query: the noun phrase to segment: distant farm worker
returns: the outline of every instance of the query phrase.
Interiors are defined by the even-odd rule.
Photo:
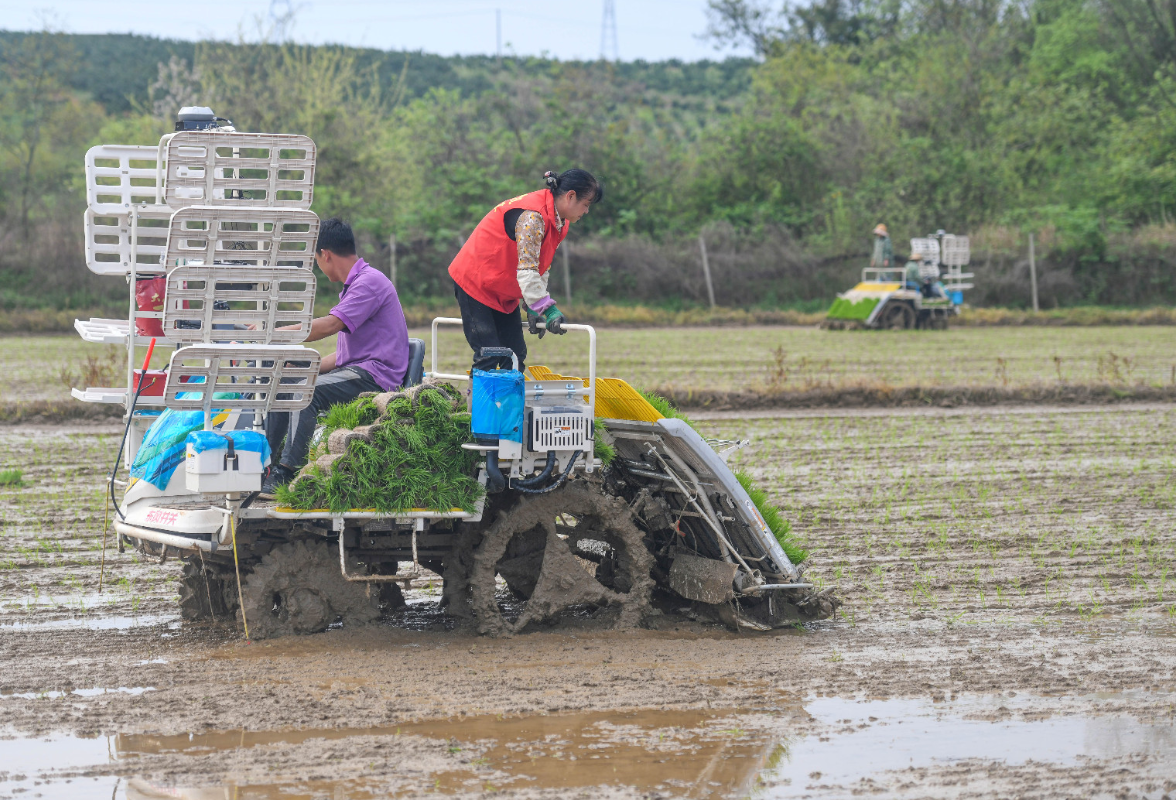
[[[920,266],[921,268],[921,259],[919,253],[912,253],[906,264],[905,271],[905,280],[906,288],[912,290],[920,290],[922,280]]]
[[[885,224],[879,223],[872,232],[875,237],[873,253],[870,262],[870,267],[875,268],[888,269],[892,266],[893,258],[892,244]]]
[[[510,368],[510,359],[482,356],[483,347],[509,347],[517,356],[520,370],[524,368],[527,351],[518,310],[520,301],[525,305],[530,333],[542,336],[541,321],[551,333],[564,334],[565,317],[548,292],[549,271],[558,246],[568,234],[569,226],[583,217],[603,196],[603,187],[593,175],[583,169],[572,169],[557,175],[550,171],[544,174],[546,188],[510,199],[496,206],[482,219],[449,267],[462,319],[465,336],[473,351],[474,369]]]
[[[346,222],[333,217],[321,223],[315,250],[315,262],[330,281],[343,283],[339,303],[324,317],[314,319],[306,342],[314,342],[338,334],[337,350],[323,358],[310,405],[297,412],[271,413],[266,420],[267,437],[274,455],[274,464],[263,482],[262,496],[271,496],[276,487],[288,483],[306,459],[318,415],[336,404],[349,402],[364,392],[390,391],[401,387],[405,379],[409,362],[408,332],[404,315],[396,290],[388,277],[357,256],[354,232]]]

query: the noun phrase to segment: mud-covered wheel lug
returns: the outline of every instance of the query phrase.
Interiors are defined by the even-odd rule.
[[[248,576],[243,576],[242,589],[245,607],[245,621],[251,638],[260,639],[295,634],[308,634],[324,630],[339,618],[347,625],[362,625],[373,621],[379,617],[379,592],[362,583],[347,581],[341,573],[335,548],[326,541],[308,540],[284,544],[275,548],[262,559]],[[243,625],[239,611],[238,624]]]
[[[191,558],[184,561],[179,580],[178,592],[181,617],[184,621],[195,622],[230,619],[235,615],[237,605],[236,584],[231,571],[216,562]]]
[[[651,610],[653,558],[623,499],[607,496],[587,481],[576,481],[549,495],[523,497],[507,511],[502,511],[487,528],[473,556],[473,568],[470,574],[471,604],[480,634],[506,637],[522,631],[529,624],[555,620],[566,608],[582,605],[603,605],[620,607],[613,627],[628,628],[637,626]],[[616,556],[613,574],[600,577],[617,588],[609,588],[584,568],[585,561],[575,556],[572,548],[584,540],[604,542]],[[521,614],[514,621],[507,618],[497,604],[495,575],[501,573],[515,593],[526,597]],[[556,520],[566,514],[576,520],[576,526],[556,525]]]

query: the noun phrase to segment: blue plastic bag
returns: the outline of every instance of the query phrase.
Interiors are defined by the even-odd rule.
[[[166,488],[175,470],[186,459],[186,439],[191,432],[202,430],[204,426],[204,415],[202,410],[180,411],[167,408],[149,428],[138,450],[130,471],[132,478],[146,481],[162,491]],[[211,421],[214,427],[221,425],[228,419],[229,411],[213,409]],[[214,393],[214,399],[237,399],[241,395],[232,392]],[[184,392],[177,396],[182,397],[193,393]]]
[[[194,452],[199,453],[212,450],[228,450],[228,441],[227,437],[232,439],[235,451],[259,452],[263,468],[270,463],[271,453],[271,448],[264,434],[251,430],[241,430],[225,432],[199,430],[189,433],[186,439],[186,444],[191,444]]]
[[[522,443],[524,407],[524,375],[518,370],[502,370],[486,371],[474,369],[472,375],[471,432],[478,438],[505,440]]]

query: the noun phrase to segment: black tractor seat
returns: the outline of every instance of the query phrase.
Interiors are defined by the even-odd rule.
[[[424,373],[424,362],[426,349],[424,340],[409,337],[409,356],[408,369],[405,377],[404,388],[407,388],[418,385],[423,381]]]

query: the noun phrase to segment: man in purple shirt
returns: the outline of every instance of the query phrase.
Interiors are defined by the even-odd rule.
[[[311,404],[299,412],[270,414],[266,421],[267,435],[273,452],[280,454],[263,483],[262,496],[271,496],[275,487],[288,483],[306,458],[319,414],[336,404],[349,402],[362,393],[396,390],[403,384],[409,364],[408,333],[405,318],[394,286],[386,276],[357,256],[354,235],[349,225],[336,217],[321,223],[315,252],[316,263],[329,280],[345,283],[338,303],[326,317],[314,319],[306,342],[314,342],[338,334],[337,352],[323,357]]]

